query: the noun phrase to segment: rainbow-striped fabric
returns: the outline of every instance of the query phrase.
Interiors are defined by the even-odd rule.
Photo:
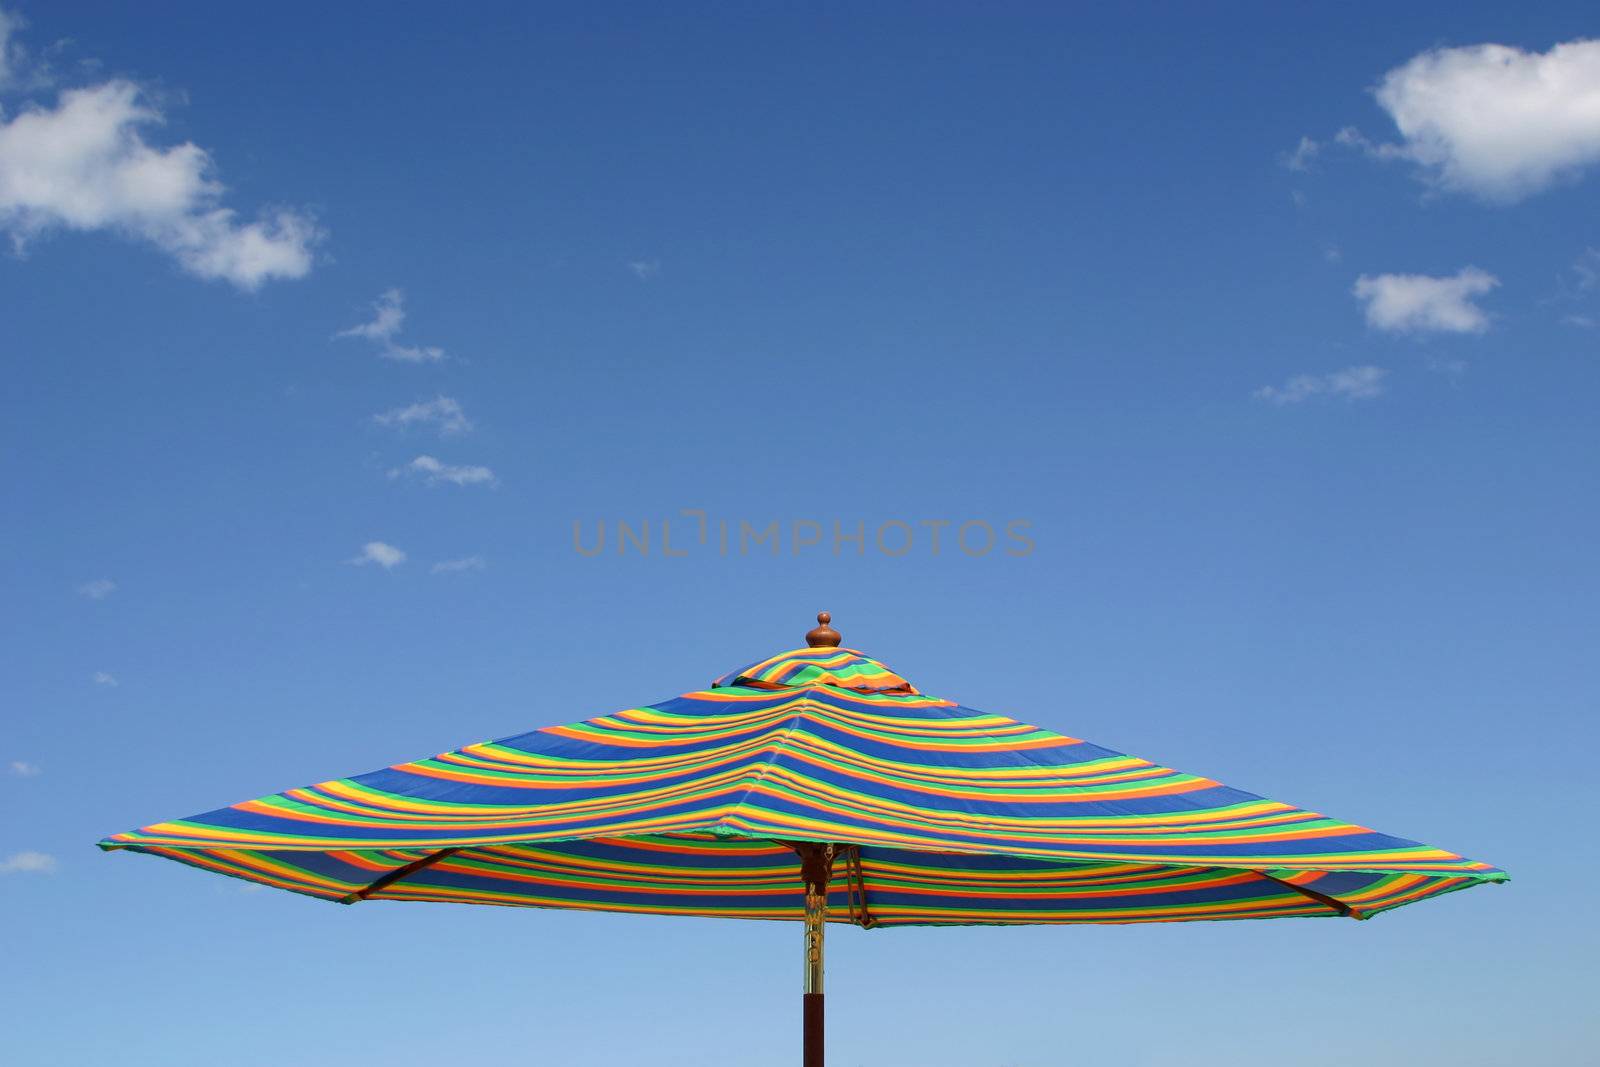
[[[1367,916],[1432,896],[1507,878],[1496,867],[1342,822],[1016,721],[923,695],[880,663],[850,649],[803,649],[766,659],[678,699],[468,747],[356,777],[330,781],[109,837],[100,847],[136,851],[332,901],[410,900],[766,919],[801,919],[803,893],[793,841],[839,845],[830,896],[830,921],[875,925],[1159,922],[1299,916]]]
[[[909,682],[879,662],[855,650],[842,648],[806,648],[781,653],[722,676],[713,683],[713,688],[750,684],[756,687],[825,685],[867,692],[894,692],[916,695],[917,691]]]

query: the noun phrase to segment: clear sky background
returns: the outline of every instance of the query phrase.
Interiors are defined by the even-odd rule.
[[[925,690],[1506,867],[1515,880],[1356,923],[1333,921],[829,932],[830,1051],[840,1065],[1577,1064],[1596,1055],[1593,816],[1600,358],[1600,47],[1592,4],[1058,7],[1044,5],[568,6],[46,4],[9,0],[0,35],[0,474],[0,1059],[19,1065],[436,1065],[477,1050],[501,1063],[788,1065],[797,1057],[800,940],[794,925],[435,906],[338,907],[92,846],[105,833],[671,695],[800,641],[814,611]],[[935,521],[988,523],[1000,540],[982,556],[929,538]],[[780,552],[739,551],[739,522],[782,527]],[[616,553],[616,523],[649,520],[652,552]],[[874,531],[898,519],[917,537],[903,556],[880,551]],[[574,520],[613,536],[600,556],[573,550]],[[822,545],[793,550],[795,520],[822,524]],[[1032,552],[1007,555],[1010,521],[1026,521]],[[686,555],[662,558],[661,522]]]

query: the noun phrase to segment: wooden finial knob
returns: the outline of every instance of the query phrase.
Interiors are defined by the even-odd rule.
[[[805,636],[808,647],[838,647],[842,639],[840,634],[830,626],[831,616],[829,612],[821,612],[816,616],[819,626],[811,630]]]

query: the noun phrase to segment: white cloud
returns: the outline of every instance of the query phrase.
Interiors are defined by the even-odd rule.
[[[1384,369],[1368,365],[1350,367],[1320,376],[1302,375],[1291,378],[1282,386],[1265,386],[1255,391],[1254,398],[1278,405],[1296,404],[1318,396],[1340,397],[1347,400],[1368,399],[1381,395],[1383,391],[1383,380],[1388,372]]]
[[[77,587],[78,594],[94,600],[100,600],[107,597],[116,590],[117,586],[115,581],[105,578],[93,580],[82,584]]]
[[[466,557],[441,561],[434,564],[431,568],[431,573],[437,574],[446,573],[456,573],[483,570],[486,564],[483,557],[476,555]]]
[[[396,408],[373,416],[374,421],[381,425],[404,428],[415,424],[436,426],[440,436],[460,434],[471,430],[472,425],[459,402],[452,398],[441,395],[431,400]]]
[[[108,231],[152,244],[176,259],[183,269],[204,279],[221,279],[247,291],[275,278],[300,278],[309,272],[319,231],[307,215],[288,209],[273,209],[256,222],[240,222],[235,211],[221,206],[222,190],[209,153],[190,142],[159,149],[146,142],[141,131],[162,122],[162,114],[143,101],[139,88],[126,80],[62,92],[54,109],[31,105],[0,125],[0,226],[20,253],[34,240],[55,230]]]
[[[1359,277],[1352,290],[1354,296],[1365,302],[1365,314],[1369,326],[1389,332],[1430,332],[1481,333],[1489,327],[1488,316],[1472,299],[1487,293],[1500,284],[1496,277],[1475,267],[1466,267],[1453,276],[1438,277],[1419,275],[1388,274]]]
[[[403,467],[390,469],[389,478],[398,478],[404,475],[419,477],[430,487],[445,483],[461,486],[485,484],[493,486],[497,480],[491,469],[484,466],[468,466],[447,464],[429,455],[419,455]]]
[[[10,774],[20,777],[35,777],[41,774],[42,770],[39,766],[23,760],[12,760],[9,765]]]
[[[1495,44],[1433,49],[1386,73],[1374,93],[1403,138],[1399,145],[1374,145],[1350,130],[1340,140],[1384,158],[1402,158],[1418,164],[1426,178],[1443,188],[1503,203],[1522,199],[1600,161],[1600,40],[1573,40],[1541,53]]]
[[[365,543],[359,554],[347,562],[357,565],[375,564],[386,570],[390,570],[404,562],[407,557],[405,552],[395,546],[379,541]]]
[[[398,344],[395,339],[405,322],[404,295],[398,288],[391,288],[380,295],[373,304],[374,316],[372,320],[336,333],[335,337],[353,337],[371,340],[380,346],[379,356],[397,361],[414,363],[437,362],[445,357],[444,349],[433,346],[415,346]]]
[[[57,860],[52,856],[38,851],[22,851],[14,854],[0,861],[0,874],[27,873],[49,874],[57,870]]]
[[[628,268],[640,281],[648,281],[654,279],[660,274],[661,266],[659,260],[638,260],[627,263]]]
[[[93,673],[92,678],[95,684],[109,688],[116,688],[120,683],[116,677],[104,671],[97,671]]]

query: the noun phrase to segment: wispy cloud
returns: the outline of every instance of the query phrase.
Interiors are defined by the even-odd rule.
[[[18,78],[20,71],[26,62],[26,54],[22,46],[13,40],[13,35],[27,24],[19,17],[0,8],[0,89],[6,89]]]
[[[243,290],[254,290],[269,280],[301,278],[311,270],[320,230],[306,212],[282,207],[266,211],[255,221],[241,221],[236,211],[223,205],[223,190],[211,154],[191,141],[159,148],[145,139],[165,118],[133,82],[118,79],[62,92],[53,106],[28,104],[0,124],[0,227],[20,254],[33,242],[55,231],[106,232],[148,243],[172,257],[183,270],[200,278],[226,281]],[[0,15],[0,79],[17,84],[26,58],[13,39],[16,17]]]
[[[1337,131],[1332,140],[1334,144],[1359,151],[1373,158],[1387,160],[1405,158],[1405,152],[1402,146],[1386,143],[1379,143],[1371,140],[1355,127],[1347,126]]]
[[[483,485],[494,486],[497,480],[491,469],[485,466],[447,464],[430,455],[419,455],[403,467],[391,469],[388,476],[392,479],[407,476],[420,478],[424,484],[431,487],[443,484],[451,484],[460,486]]]
[[[97,685],[108,688],[115,688],[120,684],[118,679],[109,673],[104,671],[95,671],[92,676],[93,682]]]
[[[434,346],[401,345],[395,340],[405,322],[404,295],[398,288],[391,288],[380,295],[373,305],[373,318],[369,321],[338,332],[335,336],[339,338],[350,337],[367,339],[378,344],[381,357],[403,362],[416,363],[436,362],[445,358],[444,349]]]
[[[1571,265],[1570,271],[1557,278],[1557,291],[1540,303],[1568,308],[1559,318],[1563,324],[1590,330],[1600,325],[1600,248],[1588,247],[1581,252]]]
[[[405,552],[395,546],[379,541],[372,541],[363,545],[361,551],[348,562],[358,566],[374,564],[386,570],[391,570],[405,561],[407,557]]]
[[[659,260],[637,260],[628,262],[627,267],[640,281],[649,281],[659,276],[661,269],[661,264]]]
[[[1324,375],[1302,375],[1290,378],[1283,386],[1264,386],[1253,393],[1256,399],[1278,405],[1297,404],[1316,397],[1336,397],[1348,400],[1369,399],[1381,395],[1384,390],[1383,380],[1388,372],[1382,368],[1366,365],[1349,367]]]
[[[1586,329],[1593,329],[1600,325],[1600,273],[1600,248],[1589,247],[1584,249],[1572,264],[1570,276],[1560,279],[1560,291],[1546,303],[1564,303],[1573,309],[1561,317],[1562,323]]]
[[[93,600],[101,600],[111,595],[117,588],[116,582],[110,579],[101,578],[80,584],[77,588],[78,594]]]
[[[433,564],[430,569],[433,574],[456,573],[484,570],[486,563],[482,556],[474,555],[455,559],[445,560]]]
[[[1351,292],[1365,304],[1365,317],[1370,326],[1387,332],[1406,333],[1446,332],[1451,333],[1481,333],[1489,327],[1489,317],[1473,300],[1500,285],[1496,277],[1475,267],[1466,267],[1453,276],[1440,277],[1404,274],[1363,275],[1358,278]]]
[[[396,408],[373,416],[374,421],[381,425],[404,428],[416,425],[433,426],[441,436],[457,435],[470,431],[473,425],[465,415],[462,406],[455,399],[441,395],[431,400]]]
[[[54,80],[50,62],[46,57],[30,50],[17,39],[18,34],[28,26],[28,21],[14,12],[0,10],[0,91],[11,92],[29,91],[46,87]],[[54,48],[47,48],[47,52],[56,51],[64,42],[59,42]]]
[[[1402,137],[1398,144],[1376,143],[1350,128],[1335,139],[1379,159],[1410,160],[1430,185],[1496,202],[1519,201],[1600,162],[1600,40],[1573,40],[1540,53],[1498,44],[1430,49],[1387,73],[1373,92]]]
[[[1321,151],[1322,145],[1310,137],[1302,136],[1296,147],[1291,151],[1284,153],[1280,158],[1281,164],[1287,169],[1298,172],[1304,172],[1310,170],[1314,161]]]
[[[1591,293],[1600,292],[1600,249],[1589,247],[1584,250],[1573,264],[1572,271],[1575,278],[1575,288],[1580,293]]]
[[[0,874],[50,874],[56,871],[58,864],[54,857],[45,853],[34,851],[20,851],[0,860]]]
[[[37,765],[23,760],[12,760],[9,764],[9,771],[12,775],[20,777],[37,777],[42,773],[42,769]]]

